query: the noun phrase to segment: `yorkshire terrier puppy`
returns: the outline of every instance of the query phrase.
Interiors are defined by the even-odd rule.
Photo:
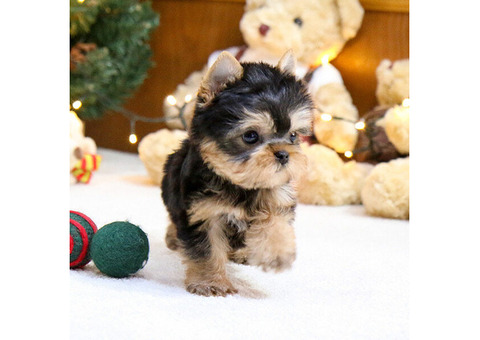
[[[202,81],[197,97],[196,106],[188,137],[179,150],[169,156],[164,169],[165,175],[162,182],[162,197],[171,220],[166,237],[167,246],[171,249],[181,251],[186,265],[186,290],[192,293],[208,296],[224,296],[238,292],[226,276],[226,263],[230,260],[239,263],[259,266],[266,270],[280,271],[290,267],[296,256],[295,236],[293,226],[296,203],[296,196],[292,183],[306,166],[306,159],[299,146],[299,135],[311,134],[313,105],[305,84],[294,77],[295,60],[291,52],[287,52],[275,68],[263,63],[239,63],[229,52],[223,52],[209,70]]]

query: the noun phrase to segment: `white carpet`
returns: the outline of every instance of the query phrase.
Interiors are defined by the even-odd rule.
[[[83,270],[70,270],[70,319],[71,339],[220,339],[408,339],[408,222],[370,217],[366,215],[362,206],[327,207],[298,205],[296,219],[297,259],[292,270],[281,274],[265,273],[258,268],[232,264],[228,269],[240,293],[234,296],[205,298],[189,294],[183,287],[184,273],[179,256],[166,248],[164,241],[167,215],[160,196],[160,188],[151,184],[143,165],[137,155],[100,149],[103,159],[100,167],[88,185],[77,184],[70,187],[70,209],[80,211],[91,217],[98,227],[117,220],[127,220],[140,226],[148,235],[150,246],[149,260],[146,266],[133,277],[125,279],[115,279],[103,276],[91,262]]]

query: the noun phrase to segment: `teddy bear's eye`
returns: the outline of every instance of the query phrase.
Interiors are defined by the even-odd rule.
[[[294,23],[298,25],[300,27],[302,27],[303,23],[303,20],[299,17],[298,17],[294,19]]]

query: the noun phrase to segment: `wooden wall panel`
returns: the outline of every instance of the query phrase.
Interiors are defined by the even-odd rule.
[[[347,43],[343,50],[336,59],[332,60],[332,64],[340,70],[346,86],[351,94],[353,102],[358,109],[361,116],[377,104],[375,94],[377,82],[376,80],[375,71],[381,60],[386,59],[397,60],[409,57],[409,13],[366,11],[362,25],[356,37]]]
[[[150,41],[156,66],[149,71],[149,76],[141,87],[125,104],[125,108],[145,117],[157,117],[162,116],[163,99],[169,94],[192,72],[202,68],[213,51],[232,46],[244,44],[239,28],[239,22],[243,14],[244,0],[153,0],[153,7],[160,15],[160,26],[153,34]],[[376,84],[375,69],[383,58],[395,60],[409,57],[409,31],[408,0],[360,0],[366,11],[363,23],[356,38],[348,43],[340,55],[332,62],[341,72],[347,87],[351,93],[354,103],[362,114],[376,105],[375,92]],[[86,122],[86,135],[92,137],[99,146],[136,153],[138,144],[132,145],[127,141],[130,130],[130,122],[123,116],[116,113],[105,114],[102,119]],[[148,133],[158,130],[164,124],[149,124],[137,122],[135,131],[140,141]]]

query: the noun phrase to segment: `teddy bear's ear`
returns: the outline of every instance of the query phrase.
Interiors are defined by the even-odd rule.
[[[294,55],[292,50],[290,49],[283,55],[279,62],[277,66],[281,71],[295,75],[296,63],[296,59]]]
[[[207,72],[200,85],[198,95],[203,102],[206,103],[210,101],[215,95],[226,87],[227,83],[233,82],[241,78],[243,74],[243,68],[233,55],[225,51],[219,55],[217,59]]]
[[[266,1],[267,0],[246,0],[245,12],[246,11],[248,11],[253,10],[262,6],[265,5]]]
[[[364,12],[364,10],[358,0],[337,0],[339,10],[341,25],[341,33],[345,40],[349,40],[355,36],[362,23]]]

